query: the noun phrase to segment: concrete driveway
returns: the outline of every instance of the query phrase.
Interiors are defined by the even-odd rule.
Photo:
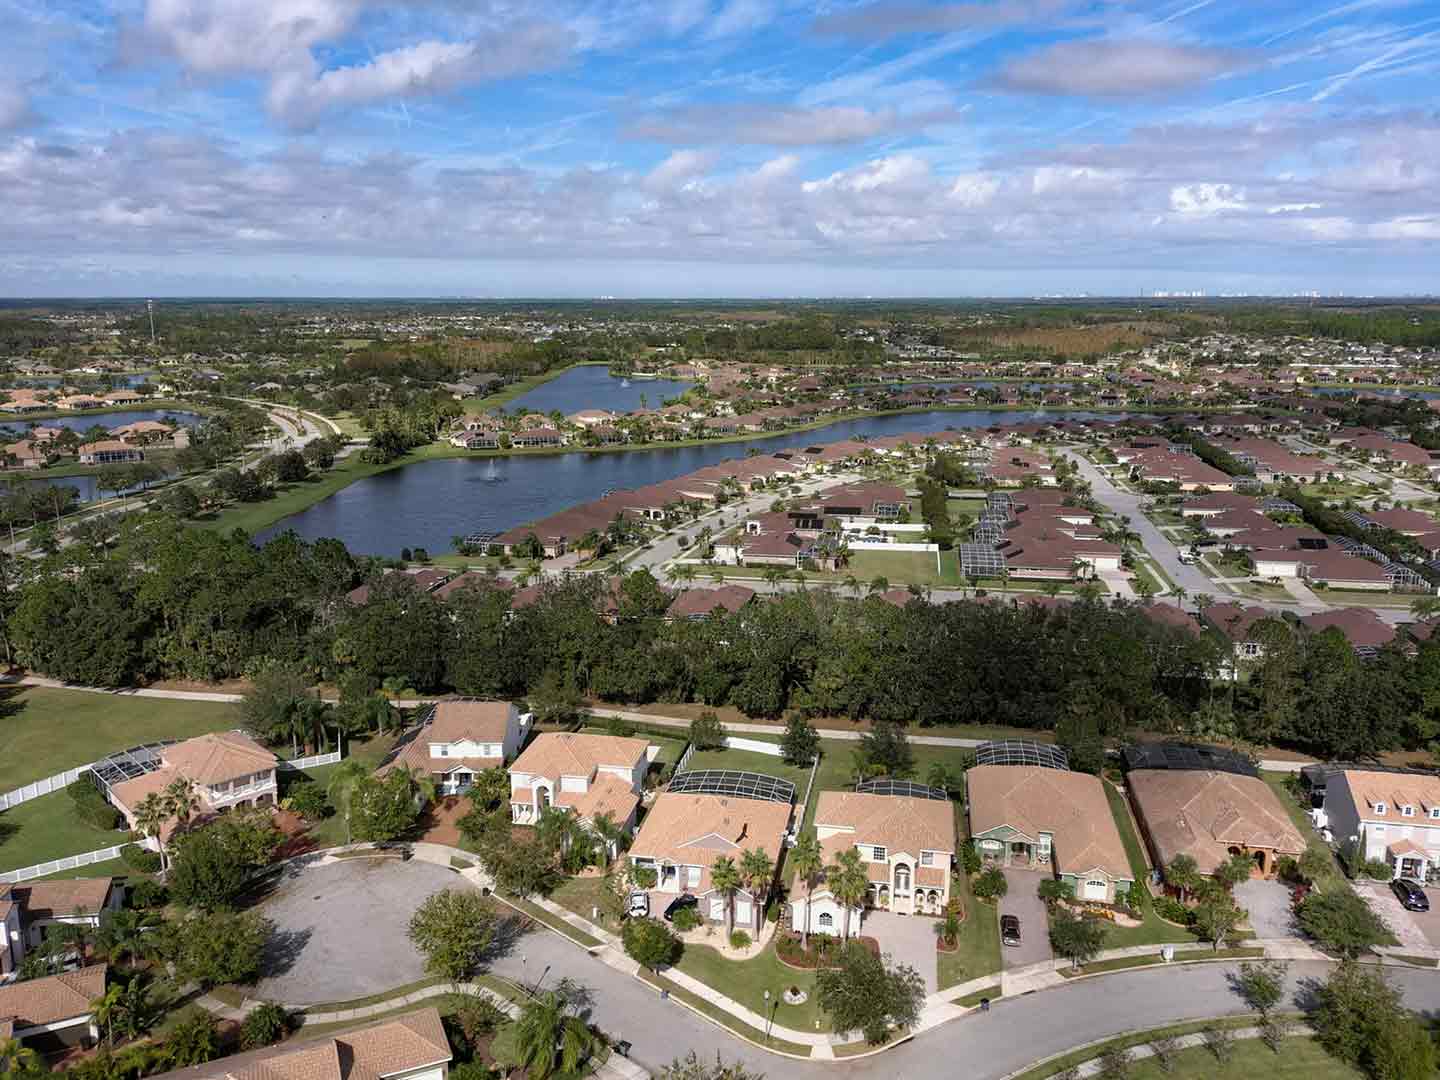
[[[933,993],[938,988],[937,975],[937,936],[934,929],[936,917],[924,915],[902,915],[880,911],[868,911],[864,917],[861,934],[877,939],[883,954],[889,954],[895,962],[909,965],[919,972],[925,980],[927,992]]]
[[[1388,883],[1355,882],[1355,890],[1390,929],[1404,948],[1433,949],[1432,935],[1436,935],[1435,940],[1440,940],[1440,915],[1433,911],[1426,913],[1412,913],[1403,908]]]
[[[1046,876],[1042,872],[1008,868],[1004,872],[1008,887],[1007,894],[999,903],[999,915],[1016,915],[1021,924],[1021,945],[1017,947],[1002,947],[1002,966],[1006,970],[1053,959],[1048,933],[1048,910],[1037,894],[1038,885]]]
[[[1235,886],[1233,892],[1238,905],[1249,912],[1249,921],[1257,936],[1262,939],[1270,939],[1299,936],[1293,920],[1290,899],[1290,890],[1283,883],[1274,880],[1252,879]]]

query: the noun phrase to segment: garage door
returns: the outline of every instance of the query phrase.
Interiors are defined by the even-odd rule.
[[[1107,898],[1108,886],[1104,880],[1093,879],[1085,881],[1082,895],[1082,899],[1103,901]]]
[[[735,902],[735,911],[734,920],[737,925],[742,925],[749,924],[752,920],[752,907],[751,902],[737,899]]]

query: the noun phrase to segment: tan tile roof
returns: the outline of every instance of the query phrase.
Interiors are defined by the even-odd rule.
[[[0,986],[0,1016],[13,1018],[17,1029],[55,1023],[86,1015],[90,1012],[90,1003],[104,993],[106,965],[97,964],[71,972]]]
[[[27,918],[66,917],[78,911],[87,914],[96,914],[103,909],[112,887],[113,877],[100,877],[35,883],[8,887],[10,897],[20,905]],[[0,899],[6,895],[7,886],[0,886]]]
[[[437,1008],[429,1007],[327,1038],[300,1043],[287,1043],[163,1074],[164,1080],[348,1080],[377,1080],[450,1060],[452,1055]]]
[[[247,735],[240,732],[224,732],[199,736],[165,748],[162,752],[163,761],[195,783],[208,785],[274,769],[277,762],[276,756]]]
[[[1359,821],[1414,822],[1428,818],[1429,811],[1440,806],[1440,776],[1381,772],[1366,770],[1343,770],[1343,774]],[[1416,807],[1416,817],[1403,819],[1399,808],[1407,805]],[[1378,816],[1372,808],[1376,802],[1386,803],[1386,813]]]
[[[509,719],[511,703],[507,701],[479,700],[451,700],[437,703],[433,718],[423,734],[426,741],[451,742],[467,739],[486,742],[503,742]]]
[[[648,746],[647,740],[589,733],[543,733],[536,736],[510,767],[511,771],[557,780],[562,775],[591,777],[600,765],[631,769],[646,757]]]
[[[1259,778],[1222,772],[1139,769],[1129,772],[1127,779],[1141,817],[1164,865],[1183,852],[1193,857],[1202,873],[1210,874],[1228,859],[1230,846],[1266,849],[1297,856],[1305,851],[1306,844],[1271,788]]]
[[[553,804],[573,810],[580,820],[593,820],[608,813],[616,824],[623,824],[640,804],[640,797],[627,783],[614,776],[602,775],[593,780],[584,793],[566,791],[552,792]],[[534,801],[534,787],[513,789],[511,801],[531,805]]]
[[[1082,874],[1097,867],[1113,878],[1128,880],[1134,876],[1100,779],[1088,774],[1029,766],[984,765],[971,768],[966,774],[972,835],[979,835],[1006,824],[1034,840],[1044,831],[1053,835],[1052,859],[1059,873]]]
[[[820,793],[814,822],[817,828],[825,826],[853,828],[854,832],[846,837],[852,843],[884,846],[891,852],[904,851],[917,856],[922,849],[954,853],[956,846],[954,811],[950,802],[907,796],[847,792],[825,791]]]
[[[653,858],[661,862],[702,866],[704,870],[699,893],[709,890],[709,867],[723,855],[737,860],[744,851],[760,847],[774,860],[778,860],[784,833],[789,825],[791,810],[790,804],[730,796],[662,792],[651,807],[631,847],[632,856]]]

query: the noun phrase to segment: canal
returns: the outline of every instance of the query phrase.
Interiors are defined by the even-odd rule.
[[[834,423],[818,429],[734,443],[595,454],[587,453],[427,460],[363,479],[259,534],[262,541],[290,528],[307,539],[338,538],[353,552],[397,557],[403,549],[421,547],[434,554],[453,550],[453,538],[477,532],[500,532],[602,496],[608,489],[632,489],[667,480],[727,459],[840,441],[847,438],[977,428],[1042,419],[1047,421],[1119,418],[1122,414],[1075,410],[1023,411],[1007,410],[949,410],[868,417]]]

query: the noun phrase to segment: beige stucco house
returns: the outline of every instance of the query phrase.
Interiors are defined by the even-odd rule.
[[[580,821],[589,822],[605,814],[628,832],[633,828],[649,763],[657,749],[644,740],[591,733],[543,733],[536,736],[510,767],[512,821],[521,824],[534,824],[545,807],[554,806],[574,812]]]
[[[524,729],[518,707],[507,701],[464,699],[439,701],[418,727],[407,734],[390,758],[380,769],[381,774],[400,765],[431,776],[440,795],[456,794],[470,787],[476,774],[487,769],[502,767],[518,753],[523,741]]]

